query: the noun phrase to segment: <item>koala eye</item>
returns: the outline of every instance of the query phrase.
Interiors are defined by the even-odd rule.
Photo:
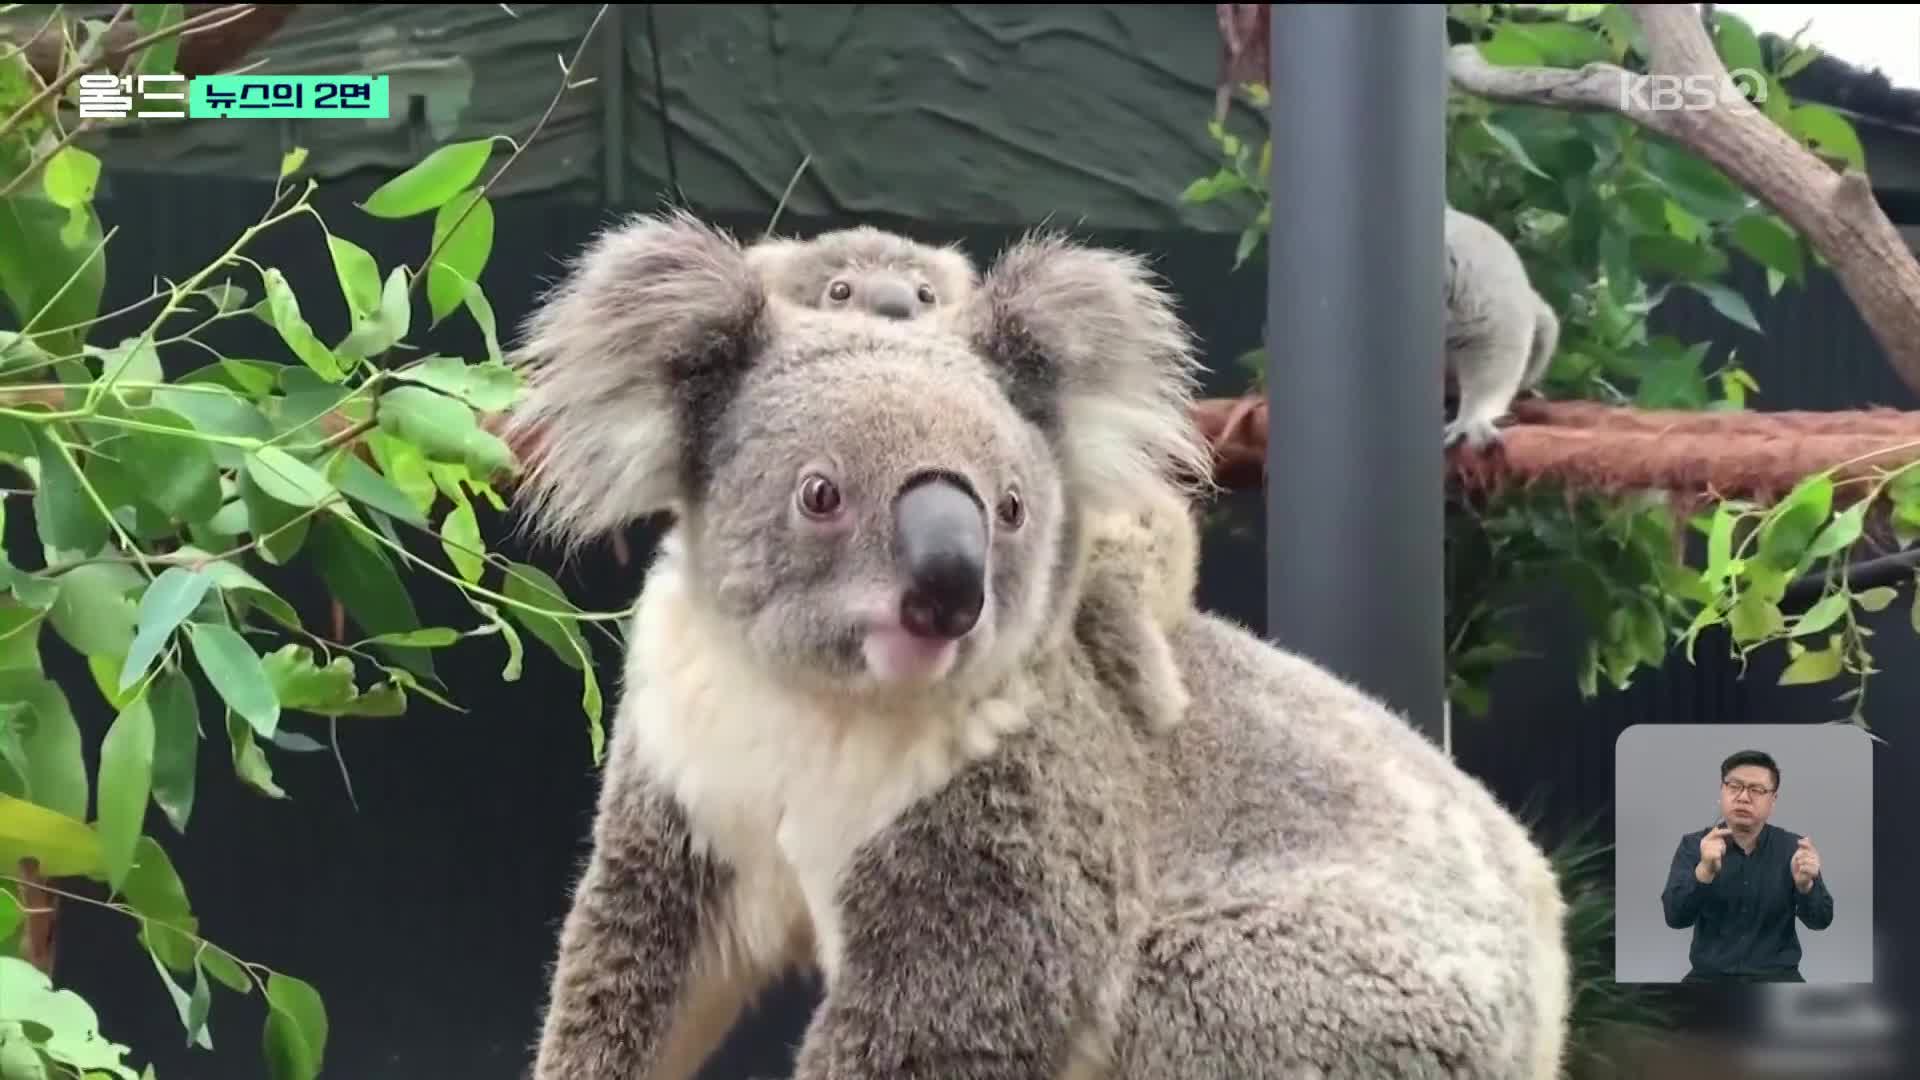
[[[930,285],[923,284],[918,287],[917,293],[918,299],[922,304],[931,305],[935,302],[935,293]]]
[[[832,283],[828,291],[829,298],[837,302],[844,302],[850,297],[852,289],[850,284],[842,279]]]
[[[804,514],[815,519],[830,518],[838,513],[842,504],[841,495],[836,485],[826,477],[818,473],[810,473],[803,478],[796,494],[797,503]]]
[[[1000,521],[1008,530],[1017,530],[1024,523],[1025,511],[1023,502],[1017,488],[1009,488],[1000,500],[996,511]]]

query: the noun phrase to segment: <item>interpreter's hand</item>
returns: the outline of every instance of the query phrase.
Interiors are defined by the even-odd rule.
[[[1803,894],[1809,893],[1821,867],[1819,854],[1809,838],[1803,837],[1799,841],[1797,849],[1791,861],[1791,866],[1796,889]]]
[[[1697,879],[1704,883],[1709,883],[1716,878],[1722,867],[1726,847],[1727,839],[1731,834],[1731,829],[1723,825],[1712,829],[1703,837],[1700,847],[1700,859],[1695,872]]]

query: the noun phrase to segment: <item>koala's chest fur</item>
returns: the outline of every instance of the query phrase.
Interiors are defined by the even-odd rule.
[[[734,868],[736,885],[722,912],[724,946],[745,962],[772,967],[808,957],[834,978],[841,939],[835,896],[858,849],[917,801],[939,789],[969,761],[992,751],[1000,737],[1024,723],[1024,713],[1007,703],[993,702],[962,715],[904,716],[836,708],[798,696],[758,672],[718,636],[690,600],[676,572],[668,568],[652,575],[638,613],[619,722],[627,727],[621,751],[632,756],[622,765],[642,769],[674,795],[698,843]],[[811,957],[794,956],[794,950],[811,945]]]

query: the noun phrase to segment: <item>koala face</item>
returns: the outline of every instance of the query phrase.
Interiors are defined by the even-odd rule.
[[[702,495],[688,505],[681,542],[716,612],[731,624],[757,661],[820,690],[864,694],[919,692],[943,683],[962,687],[1000,671],[1031,644],[1050,600],[1062,529],[1061,474],[1043,434],[1017,411],[983,364],[953,342],[883,326],[852,335],[812,312],[791,311],[780,320],[787,345],[763,357],[738,389],[699,452],[708,463]]]
[[[768,240],[749,250],[749,258],[767,281],[773,294],[798,304],[820,310],[861,312],[895,320],[912,320],[965,303],[976,285],[977,275],[969,259],[955,248],[926,245],[871,226],[825,232],[809,241]]]
[[[1188,415],[1197,365],[1184,328],[1137,258],[1047,237],[1020,242],[938,320],[857,318],[787,297],[794,282],[775,243],[748,249],[688,215],[640,218],[600,236],[534,310],[514,354],[526,388],[500,432],[526,454],[516,494],[528,526],[551,539],[577,545],[656,512],[677,517],[674,544],[691,595],[752,663],[824,695],[960,695],[992,678],[1070,618],[1082,564],[1078,522],[1087,514],[1131,507],[1149,484],[1184,486],[1211,476],[1210,452]]]

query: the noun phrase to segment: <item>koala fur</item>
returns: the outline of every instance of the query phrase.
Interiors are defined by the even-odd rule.
[[[1034,235],[1001,254],[948,330],[912,321],[844,318],[781,300],[727,235],[677,214],[635,219],[592,242],[531,318],[518,350],[528,393],[507,424],[544,433],[519,489],[536,532],[569,546],[646,514],[672,513],[674,526],[641,584],[586,864],[562,927],[534,1067],[538,1080],[690,1077],[758,990],[786,969],[817,969],[826,990],[797,1051],[796,1080],[942,1077],[970,1080],[1436,1076],[1540,1080],[1556,1075],[1569,1003],[1558,881],[1526,833],[1484,788],[1382,704],[1313,665],[1187,604],[1166,640],[1192,701],[1184,722],[1160,732],[1135,724],[1078,633],[1094,515],[1125,515],[1154,484],[1206,474],[1207,452],[1188,419],[1195,351],[1167,298],[1133,257]],[[937,646],[899,634],[935,569],[950,601],[979,585],[978,620]]]
[[[1477,452],[1501,440],[1496,421],[1506,416],[1513,400],[1522,392],[1535,389],[1550,367],[1558,341],[1560,324],[1555,310],[1534,289],[1514,245],[1488,223],[1448,206],[1445,219],[1445,246],[1447,254],[1446,357],[1448,371],[1459,384],[1459,401],[1454,420],[1446,426],[1443,446],[1450,447],[1463,440]]]
[[[1102,516],[1088,523],[1092,553],[1085,577],[1086,594],[1077,624],[1097,670],[1124,693],[1125,704],[1144,726],[1161,729],[1179,721],[1189,701],[1165,638],[1184,614],[1197,584],[1198,528],[1185,497],[1173,487],[1155,484],[1128,513]],[[779,238],[763,240],[747,248],[747,260],[773,294],[814,309],[905,320],[946,317],[965,308],[979,284],[978,269],[958,245],[934,246],[870,225],[825,232],[811,239]],[[830,291],[835,283],[846,283],[847,295],[837,298]],[[906,301],[925,285],[929,290],[910,303]]]

